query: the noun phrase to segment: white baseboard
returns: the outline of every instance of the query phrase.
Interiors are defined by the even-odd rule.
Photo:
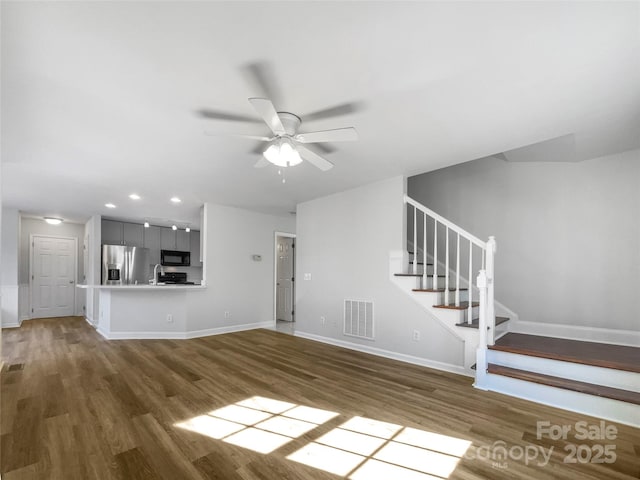
[[[255,329],[272,327],[273,323],[271,320],[266,322],[258,322],[249,324],[237,325],[207,329],[187,332],[184,337],[188,339],[222,334]]]
[[[487,381],[488,390],[562,409],[617,422],[635,427],[640,427],[640,420],[638,416],[637,405],[607,398],[582,393],[521,380],[499,375],[487,374]]]
[[[1,328],[3,329],[8,328],[16,328],[20,327],[22,322],[18,323],[15,323],[3,324]]]
[[[235,332],[263,328],[270,328],[273,322],[258,322],[256,323],[219,327],[194,331],[184,332],[106,332],[98,326],[97,330],[105,339],[112,340],[137,339],[190,339]]]
[[[511,323],[509,330],[514,333],[519,333],[568,339],[621,345],[637,347],[640,343],[640,331],[624,330],[557,324],[551,324],[536,322],[518,320]]]
[[[377,348],[336,339],[308,333],[297,331],[293,334],[299,337],[324,343],[357,351],[404,362],[466,376],[473,378],[465,369],[463,366],[459,366],[399,353]]]

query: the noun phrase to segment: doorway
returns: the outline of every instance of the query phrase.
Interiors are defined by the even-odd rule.
[[[72,316],[75,311],[77,244],[77,238],[57,237],[38,235],[31,235],[30,248],[31,252],[30,261],[31,318],[42,318]]]
[[[295,320],[295,234],[276,232],[275,237],[275,278],[274,301],[274,318],[277,330],[287,333],[293,333],[293,327]]]

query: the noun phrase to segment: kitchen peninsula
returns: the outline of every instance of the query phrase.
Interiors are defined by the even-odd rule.
[[[189,315],[193,310],[192,306],[202,303],[206,285],[177,285],[98,285],[92,288],[98,289],[99,311],[97,329],[100,334],[108,339],[149,338],[189,338],[193,336],[200,336],[197,331],[188,333],[189,329]],[[87,285],[79,285],[79,288],[87,288]]]

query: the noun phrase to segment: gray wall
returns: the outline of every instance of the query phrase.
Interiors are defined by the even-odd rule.
[[[20,294],[18,280],[18,244],[20,219],[18,210],[13,208],[3,208],[1,222],[0,271],[1,316],[0,322],[2,326],[15,326],[19,324],[19,316]]]
[[[23,217],[21,220],[20,243],[19,248],[19,284],[24,285],[29,285],[29,276],[30,250],[29,245],[30,235],[35,234],[64,237],[72,237],[77,239],[78,250],[77,267],[77,283],[83,283],[84,262],[83,255],[84,233],[85,225],[65,222],[56,226],[48,224],[41,219],[27,218]],[[85,302],[85,293],[76,291],[76,313],[82,313]]]
[[[193,331],[258,323],[274,322],[274,273],[275,239],[274,235],[276,231],[295,233],[295,218],[289,215],[285,217],[263,214],[242,209],[212,204],[207,204],[205,208],[202,228],[205,251],[204,272],[207,289],[189,297],[187,330]],[[252,255],[261,255],[262,261],[253,261]],[[225,310],[231,313],[229,318],[224,317]]]
[[[477,160],[412,177],[408,181],[408,195],[482,239],[494,234],[498,243],[496,262],[496,300],[515,311],[523,321],[628,330],[640,330],[640,303],[635,299],[640,289],[640,150],[575,163],[512,163],[493,158]]]
[[[347,342],[455,366],[462,365],[463,345],[436,320],[432,318],[415,302],[392,283],[389,278],[390,251],[402,251],[404,178],[397,177],[300,204],[297,208],[296,280],[296,332]],[[345,299],[374,301],[375,341],[346,336],[343,332],[343,307]],[[421,330],[421,342],[411,341],[413,330]],[[303,280],[306,273],[311,273],[311,280]],[[322,324],[320,316],[327,318]]]

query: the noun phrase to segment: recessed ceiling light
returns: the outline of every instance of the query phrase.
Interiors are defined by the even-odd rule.
[[[189,233],[191,231],[190,228],[191,227],[186,227],[185,230],[185,232]]]
[[[144,224],[144,228],[149,228],[150,226],[149,222],[145,221]]]
[[[52,225],[58,225],[62,223],[63,221],[62,219],[53,217],[44,217],[45,222]]]
[[[134,193],[133,193],[129,195],[129,198],[133,200],[139,200],[141,198],[138,194]]]
[[[178,197],[172,197],[170,200],[171,202],[176,203],[181,203],[181,199]]]
[[[110,208],[116,208],[116,205],[112,203],[107,203],[106,202],[105,207]]]
[[[176,225],[172,225],[172,230],[175,230],[173,231],[177,230],[177,226]]]

